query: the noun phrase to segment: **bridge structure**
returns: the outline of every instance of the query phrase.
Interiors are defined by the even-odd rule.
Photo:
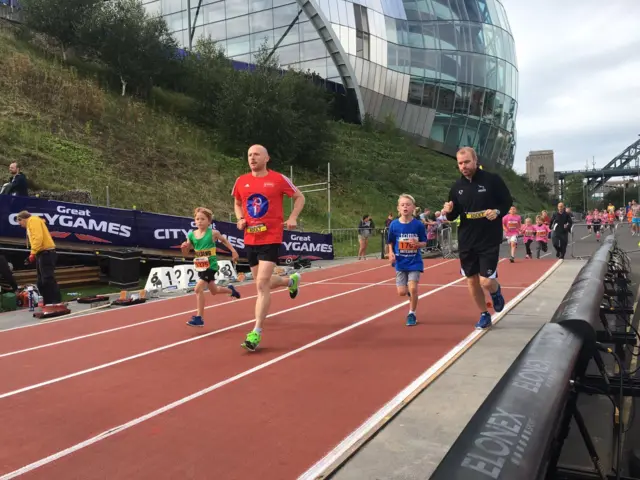
[[[591,169],[564,171],[558,171],[554,172],[555,182],[559,187],[560,198],[562,198],[564,193],[564,186],[565,178],[574,175],[581,175],[587,179],[586,188],[588,192],[595,192],[599,188],[603,187],[606,182],[611,178],[616,177],[640,177],[640,139],[634,142],[618,155],[603,167],[598,169]]]

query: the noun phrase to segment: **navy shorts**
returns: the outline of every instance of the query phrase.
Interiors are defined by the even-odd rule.
[[[467,277],[478,275],[485,278],[497,278],[497,267],[500,255],[500,245],[493,247],[485,247],[478,249],[473,248],[466,250],[460,250],[459,254],[462,274]]]

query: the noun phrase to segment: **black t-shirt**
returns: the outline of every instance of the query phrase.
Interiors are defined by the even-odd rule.
[[[512,206],[513,200],[508,188],[500,176],[479,168],[470,180],[463,176],[456,181],[450,191],[448,200],[454,202],[453,211],[447,214],[447,219],[452,222],[460,215],[460,224],[458,238],[459,250],[480,250],[501,245],[503,235],[502,218]],[[484,216],[484,212],[489,209],[500,210],[497,218],[491,221]]]
[[[28,188],[26,176],[22,173],[19,173],[9,179],[11,184],[7,193],[11,195],[22,196],[28,196]]]

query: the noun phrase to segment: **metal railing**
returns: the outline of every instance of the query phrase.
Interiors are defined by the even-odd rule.
[[[614,237],[618,234],[618,230],[625,225],[619,222],[612,224],[600,224],[599,226],[583,223],[574,223],[569,234],[568,243],[568,251],[571,257],[575,259],[585,259],[591,257],[595,245],[602,244],[608,236],[613,235]]]
[[[623,300],[633,295],[629,287],[631,283],[628,257],[617,248],[615,238],[610,235],[579,272],[554,315],[534,336],[470,420],[430,478],[434,480],[456,480],[566,478],[614,478],[614,472],[621,473],[622,435],[627,419],[623,400],[625,396],[640,396],[640,388],[623,365],[620,355],[625,345],[636,344],[636,332],[614,331],[607,317],[613,314],[624,316],[622,324],[630,325],[633,299]],[[595,394],[610,396],[619,419],[614,422],[615,451],[611,456],[611,470],[605,470],[580,410],[579,396]],[[561,453],[572,422],[576,424],[593,464],[593,470],[576,469],[560,463]],[[613,356],[619,367],[617,373],[611,373],[600,352]],[[613,345],[616,353],[612,349],[601,344]]]
[[[360,246],[360,232],[358,228],[332,228],[330,233],[332,234],[333,240],[334,258],[358,257]],[[386,242],[384,242],[386,229],[373,228],[367,238],[367,243],[365,253],[366,257],[384,258],[384,247]],[[380,236],[383,241],[382,250],[382,257],[380,257],[381,253]],[[329,230],[324,230],[320,233],[327,234]]]
[[[440,255],[445,258],[457,258],[457,229],[458,225],[454,223],[443,223],[437,227],[436,231],[431,233],[427,233],[428,238],[426,247],[422,249],[422,256],[427,257],[433,254]],[[380,247],[380,258],[387,258],[388,249],[387,245],[388,229],[386,228],[380,232],[381,236]],[[433,235],[435,232],[435,238]]]
[[[0,4],[0,17],[11,21],[21,23],[23,20],[23,13],[20,9],[8,5],[4,5]]]

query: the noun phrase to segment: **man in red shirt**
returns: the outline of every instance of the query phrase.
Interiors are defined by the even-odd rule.
[[[290,230],[296,228],[298,217],[305,203],[305,197],[286,176],[266,168],[270,158],[267,151],[262,145],[253,145],[248,152],[248,161],[251,172],[238,177],[232,191],[235,200],[234,209],[237,220],[237,228],[244,231],[244,241],[249,263],[257,289],[255,312],[256,322],[255,327],[247,336],[242,346],[249,351],[255,351],[261,340],[262,326],[270,307],[270,289],[288,286],[291,299],[295,298],[298,292],[300,276],[297,272],[287,278],[272,275],[279,257],[279,249],[283,239],[284,230],[283,195],[294,198],[294,206],[285,226]]]

